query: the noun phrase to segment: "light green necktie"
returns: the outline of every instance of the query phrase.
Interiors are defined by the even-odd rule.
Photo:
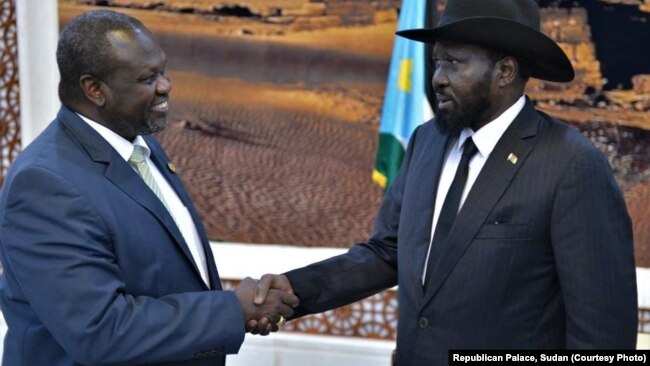
[[[142,146],[138,145],[134,145],[134,149],[130,157],[128,163],[135,167],[139,174],[147,185],[160,200],[170,213],[171,212],[152,174],[146,161],[146,148]]]

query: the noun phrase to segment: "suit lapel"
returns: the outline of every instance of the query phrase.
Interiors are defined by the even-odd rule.
[[[410,181],[417,186],[414,191],[418,194],[409,198],[409,215],[414,219],[409,219],[407,225],[412,226],[408,231],[412,232],[410,243],[414,246],[413,250],[415,265],[408,268],[409,278],[413,278],[414,283],[421,284],[421,278],[431,238],[432,221],[438,184],[447,148],[450,141],[449,135],[441,132],[436,125],[432,127],[433,135],[426,136],[422,148],[417,150],[418,157],[414,157],[413,161],[418,165],[411,168],[417,174]],[[422,295],[421,286],[417,285],[418,296],[421,300]]]
[[[181,181],[177,174],[169,169],[169,160],[165,153],[160,149],[158,143],[150,136],[144,137],[152,152],[151,158],[165,178],[170,184],[188,210],[197,229],[204,251],[207,264],[208,274],[212,289],[217,290],[221,290],[221,284],[211,248],[201,219],[198,214],[192,202],[183,186]]]
[[[109,143],[105,140],[93,129],[84,122],[73,112],[65,107],[61,107],[58,118],[65,127],[74,135],[93,161],[106,164],[105,176],[122,191],[144,208],[161,223],[173,238],[199,277],[200,273],[185,241],[173,218],[155,194],[148,188],[144,182],[128,164],[112,147]],[[178,193],[180,182],[174,183],[169,177],[166,166],[166,157],[164,164],[161,164],[160,152],[156,149],[152,149],[152,160]],[[146,139],[149,146],[158,146],[154,143],[150,144],[151,139]],[[186,205],[185,196],[178,194]],[[206,258],[212,253],[206,250]],[[199,233],[203,234],[199,227]]]
[[[471,189],[451,229],[446,243],[437,260],[431,277],[426,286],[424,304],[432,299],[462,256],[471,244],[475,235],[485,222],[489,214],[511,182],[519,168],[524,164],[528,155],[539,139],[535,138],[538,126],[538,116],[531,102],[527,101],[526,105],[500,139],[489,157]],[[516,164],[508,160],[511,153],[518,157]]]

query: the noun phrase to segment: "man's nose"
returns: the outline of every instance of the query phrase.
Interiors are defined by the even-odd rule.
[[[432,85],[434,88],[442,86],[448,85],[449,81],[446,74],[442,69],[443,68],[437,67],[439,68],[435,68],[433,73],[432,80]]]
[[[169,76],[161,74],[158,78],[156,85],[156,92],[159,94],[167,94],[171,91],[172,87],[171,80],[170,82]]]

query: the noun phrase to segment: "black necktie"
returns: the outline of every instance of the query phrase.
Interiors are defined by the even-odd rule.
[[[449,190],[446,196],[437,222],[436,227],[432,241],[425,278],[425,286],[433,272],[433,268],[446,242],[449,233],[459,210],[460,201],[466,184],[469,168],[469,162],[477,150],[476,146],[470,136],[465,141],[461,158],[455,175]]]

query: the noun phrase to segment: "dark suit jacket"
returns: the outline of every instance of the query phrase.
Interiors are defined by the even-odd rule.
[[[296,315],[319,312],[358,300],[385,288],[398,284],[399,318],[397,337],[397,365],[446,365],[448,349],[526,349],[635,348],[637,328],[637,296],[631,225],[624,201],[605,157],[577,131],[539,112],[528,102],[501,138],[485,164],[456,219],[444,248],[434,248],[435,266],[431,279],[423,291],[421,277],[430,237],[435,196],[448,138],[433,121],[420,126],[412,136],[400,172],[388,191],[378,214],[374,231],[368,242],[356,245],[346,254],[287,273],[301,303]],[[518,157],[515,165],[507,159],[511,152]]]
[[[138,175],[101,136],[70,110],[63,107],[54,121],[16,159],[2,188],[0,199],[0,258],[4,266],[4,275],[0,284],[0,304],[9,327],[5,341],[3,365],[145,364],[165,361],[170,365],[224,365],[225,354],[238,352],[245,334],[242,310],[234,293],[221,291],[220,280],[202,224],[179,178],[167,168],[168,158],[154,138],[144,137],[151,150],[151,158],[175,190],[191,214],[201,237],[207,260],[212,290],[203,282],[186,244],[171,215]]]

